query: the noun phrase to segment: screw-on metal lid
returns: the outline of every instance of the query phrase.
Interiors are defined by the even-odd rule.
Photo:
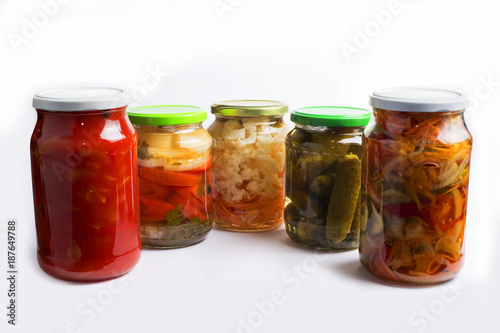
[[[40,93],[34,96],[33,101],[33,107],[36,109],[51,111],[75,111],[98,110],[105,110],[123,107],[128,105],[130,101],[129,96],[122,89],[95,87],[96,88],[89,87],[85,88],[75,88],[51,90]]]
[[[468,107],[468,99],[467,94],[450,90],[433,88],[413,87],[394,88],[384,89],[373,92],[370,96],[370,105],[376,108],[387,110],[410,112],[440,112],[464,110]]]
[[[270,100],[229,100],[216,103],[211,106],[211,110],[213,114],[219,114],[225,116],[239,116],[243,117],[250,116],[276,116],[285,114],[288,110],[288,106],[282,102]]]

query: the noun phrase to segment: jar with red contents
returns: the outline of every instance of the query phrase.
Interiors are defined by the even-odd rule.
[[[33,105],[39,115],[31,139],[31,159],[38,260],[40,267],[49,274],[60,279],[76,281],[94,281],[107,279],[123,275],[132,269],[140,258],[141,248],[139,229],[139,219],[136,132],[125,113],[129,99],[122,90],[109,88],[78,88],[47,91],[34,96]]]
[[[472,138],[465,124],[463,115],[469,101],[465,94],[449,90],[425,88],[395,88],[377,91],[370,96],[370,103],[374,108],[373,116],[363,135],[362,200],[361,217],[360,259],[363,266],[377,277],[397,283],[426,284],[443,282],[453,278],[462,267],[464,259],[464,240]]]

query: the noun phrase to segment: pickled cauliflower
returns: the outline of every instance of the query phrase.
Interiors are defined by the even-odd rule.
[[[214,185],[216,190],[225,202],[236,203],[257,197],[270,198],[282,193],[284,182],[283,176],[285,168],[284,138],[288,130],[282,122],[277,123],[269,118],[249,118],[241,120],[229,120],[219,127],[220,135],[213,136],[221,138],[216,144],[214,151],[217,159],[214,168]]]

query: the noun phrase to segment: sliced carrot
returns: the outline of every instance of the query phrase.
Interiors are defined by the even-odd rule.
[[[165,214],[176,208],[171,204],[151,199],[145,198],[140,198],[140,216],[142,221],[155,222],[163,221],[165,218]]]
[[[222,198],[219,193],[216,193],[214,203],[214,213],[220,221],[228,222],[234,226],[246,229],[249,228],[258,228],[258,226],[267,222],[282,218],[284,205],[284,201],[281,195],[270,198],[255,197],[248,201],[244,201],[236,203],[229,203]],[[245,222],[242,218],[247,216],[250,214],[255,215],[251,222]]]
[[[152,185],[153,183],[146,179],[142,177],[139,177],[139,191],[140,195],[145,195],[153,193],[153,190]]]
[[[174,186],[195,186],[199,184],[202,178],[202,174],[195,174],[184,172],[171,172],[158,169],[151,168],[145,167],[140,167],[140,176],[152,182],[158,183],[163,185]]]
[[[173,187],[174,190],[183,198],[190,199],[195,202],[195,206],[198,202],[201,206],[205,206],[204,205],[202,198],[199,196],[198,192],[199,186],[192,186],[190,187]]]
[[[200,205],[200,203],[189,195],[187,196],[181,196],[177,191],[173,191],[168,199],[169,203],[175,206],[182,205],[183,215],[190,219],[195,218],[193,217],[198,217],[203,220],[207,219],[207,214],[206,214],[204,205]]]
[[[172,191],[172,187],[170,186],[160,184],[156,183],[151,183],[152,185],[152,190],[153,192],[152,197],[156,198],[163,201],[166,201],[169,195]]]

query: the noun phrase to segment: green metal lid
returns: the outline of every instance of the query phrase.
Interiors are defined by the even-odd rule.
[[[305,107],[294,110],[291,114],[291,121],[300,124],[314,126],[337,127],[358,127],[367,125],[371,116],[371,112],[365,109],[349,107],[331,106],[315,106],[313,107]]]
[[[133,124],[142,125],[149,125],[160,126],[173,125],[190,124],[202,122],[207,119],[207,112],[198,107],[183,105],[157,105],[153,106],[147,106],[131,108],[128,112],[128,116]]]
[[[219,114],[225,116],[238,116],[242,117],[253,116],[277,116],[285,114],[288,110],[288,106],[282,102],[270,100],[229,100],[216,103],[211,106],[211,110],[213,114]]]

